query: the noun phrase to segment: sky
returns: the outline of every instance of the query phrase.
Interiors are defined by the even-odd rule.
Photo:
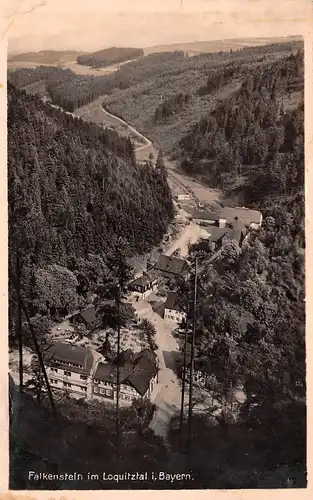
[[[143,47],[180,42],[191,42],[243,37],[265,37],[299,35],[306,29],[309,12],[313,13],[311,0],[213,0],[1,0],[0,16],[1,24],[1,33],[8,39],[10,52],[51,49],[60,50],[69,49],[91,51],[114,45]]]

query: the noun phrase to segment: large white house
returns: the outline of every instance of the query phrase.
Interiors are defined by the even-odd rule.
[[[198,211],[193,213],[191,217],[193,221],[200,225],[211,226],[215,226],[221,228],[225,228],[227,225],[235,223],[237,221],[241,221],[244,226],[251,229],[257,229],[261,227],[262,221],[262,213],[257,210],[252,210],[248,208],[244,207],[221,207],[218,213],[211,212],[205,211]]]
[[[186,319],[186,313],[184,312],[179,304],[177,294],[173,292],[168,292],[167,299],[164,305],[164,320],[174,323],[178,326],[182,321]]]
[[[130,290],[134,296],[144,300],[151,294],[157,290],[158,286],[158,282],[159,276],[154,270],[150,270],[150,271],[145,273],[140,277],[134,280],[129,286]]]
[[[146,349],[136,354],[129,349],[121,353],[119,361],[120,401],[121,405],[130,405],[134,398],[149,398],[157,382],[158,367],[157,366],[156,355],[153,351]],[[112,363],[107,363],[101,362],[98,364],[93,383],[93,397],[110,402],[115,402],[117,395],[117,360]]]
[[[228,222],[231,222],[235,220],[241,220],[245,225],[251,229],[257,229],[261,227],[262,221],[262,213],[257,210],[252,210],[248,208],[244,207],[222,207],[219,216],[220,220],[224,220]]]
[[[69,391],[74,396],[79,396],[88,399],[95,398],[114,403],[117,395],[117,364],[119,368],[120,400],[121,404],[130,405],[134,398],[149,398],[157,382],[158,366],[156,353],[148,349],[135,354],[129,349],[120,353],[120,358],[108,363],[103,356],[94,350],[59,342],[48,349],[45,356],[45,365],[51,388]]]
[[[97,352],[87,348],[59,342],[49,348],[45,355],[45,360],[46,370],[51,386],[57,389],[67,390],[83,397],[90,397],[92,393],[92,382],[97,363],[104,358]]]

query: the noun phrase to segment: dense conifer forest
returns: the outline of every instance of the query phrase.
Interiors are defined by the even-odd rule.
[[[294,194],[304,182],[304,107],[303,96],[290,108],[288,101],[292,92],[303,89],[303,53],[299,51],[267,66],[263,71],[254,76],[246,77],[236,95],[222,102],[208,115],[203,117],[181,141],[179,155],[182,159],[182,168],[191,175],[199,175],[213,186],[232,191],[237,185],[241,191],[246,190],[246,202],[261,202],[265,197]]]
[[[130,256],[145,252],[160,241],[173,214],[171,195],[165,176],[151,165],[143,166],[136,164],[134,150],[131,141],[121,138],[114,132],[105,131],[96,125],[84,122],[48,105],[9,86],[8,99],[8,153],[9,225],[10,271],[15,272],[14,264],[17,248],[23,262],[23,291],[32,316],[38,313],[46,314],[50,311],[61,313],[57,293],[45,298],[43,282],[51,282],[64,296],[65,313],[75,308],[83,298],[80,292],[80,276],[95,273],[105,277],[107,260],[114,259],[117,248],[122,244]],[[88,286],[94,291],[95,282],[91,279]]]
[[[214,263],[208,264],[212,253],[205,241],[196,244],[190,250],[190,258],[199,257],[200,267],[196,319],[196,353],[202,368],[207,375],[206,388],[212,399],[207,401],[204,415],[195,416],[193,426],[192,456],[190,466],[197,478],[198,484],[207,485],[206,476],[211,478],[210,488],[239,488],[296,487],[304,487],[306,483],[306,386],[305,321],[304,206],[303,185],[299,185],[296,193],[270,202],[262,211],[265,219],[260,230],[252,232],[241,249],[235,240],[230,240]],[[193,281],[181,287],[180,293],[182,304],[188,295],[192,296]],[[172,450],[178,450],[177,422],[173,422],[171,436]],[[239,405],[237,399],[238,390],[245,395],[244,403]],[[224,412],[217,418],[215,411],[221,404]],[[197,400],[202,401],[200,393]]]
[[[182,168],[191,175],[202,176],[209,184],[220,188],[232,203],[239,198],[246,205],[261,209],[264,219],[261,230],[251,232],[242,249],[234,239],[224,246],[222,253],[212,264],[208,263],[212,253],[210,246],[203,241],[190,249],[190,257],[199,256],[200,267],[196,339],[197,354],[208,376],[207,387],[213,399],[205,417],[198,419],[195,425],[193,467],[201,484],[204,468],[217,487],[239,488],[243,487],[304,486],[306,470],[306,402],[305,331],[305,265],[304,142],[303,67],[303,52],[299,51],[272,63],[262,71],[245,78],[237,94],[223,101],[209,114],[201,119],[181,142],[179,156],[182,160]],[[247,398],[240,408],[236,401],[235,394],[239,386]],[[221,418],[214,417],[215,401],[224,407]],[[181,287],[181,301],[188,295],[188,286]],[[175,426],[171,435],[175,447]],[[210,448],[214,447],[214,461]],[[227,448],[221,444],[227,439]]]
[[[80,64],[99,68],[107,66],[113,64],[135,59],[142,57],[144,53],[143,49],[133,48],[113,47],[101,50],[91,53],[77,56],[77,63]]]
[[[110,75],[95,76],[85,75],[78,75],[69,69],[64,69],[52,66],[40,66],[34,69],[24,68],[19,69],[9,72],[9,81],[19,89],[24,89],[28,92],[27,87],[37,82],[41,84],[50,97],[53,104],[61,106],[65,110],[72,112],[77,108],[89,103],[97,98],[101,95],[110,93],[115,89],[125,89],[144,80],[165,72],[172,72],[174,65],[183,63],[185,59],[183,52],[178,51],[167,53],[167,52],[151,54],[147,56],[125,64],[116,72]]]

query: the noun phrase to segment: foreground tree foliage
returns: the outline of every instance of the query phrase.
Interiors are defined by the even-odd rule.
[[[120,482],[102,481],[103,471],[109,474],[129,472],[158,470],[163,462],[167,460],[167,451],[161,440],[148,428],[153,407],[149,402],[134,402],[133,407],[121,409],[122,434],[119,459],[116,455],[114,435],[115,431],[115,406],[105,406],[96,400],[88,404],[81,400],[77,401],[60,394],[55,394],[58,412],[57,421],[52,416],[46,396],[33,384],[35,395],[40,397],[40,406],[35,400],[24,394],[19,404],[14,409],[20,412],[12,415],[10,435],[10,488],[18,489],[128,489],[129,482]],[[38,481],[28,480],[28,470],[55,474],[74,473],[83,474],[83,480],[70,480]],[[150,481],[141,481],[133,483],[133,487],[148,489]],[[88,480],[87,472],[99,475],[99,479]],[[18,425],[22,419],[23,425]]]
[[[153,323],[147,319],[145,318],[143,319],[142,319],[138,327],[141,334],[143,338],[144,339],[148,342],[150,349],[154,351],[157,349],[157,345],[155,341],[156,329]]]

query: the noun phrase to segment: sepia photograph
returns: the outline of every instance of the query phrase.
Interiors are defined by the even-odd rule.
[[[307,485],[307,454],[305,213],[305,43],[302,20],[312,9],[305,1],[276,2],[249,0],[249,7],[236,0],[160,0],[156,1],[56,0],[6,0],[2,36],[7,42],[8,351],[9,490],[208,490],[305,489]]]

